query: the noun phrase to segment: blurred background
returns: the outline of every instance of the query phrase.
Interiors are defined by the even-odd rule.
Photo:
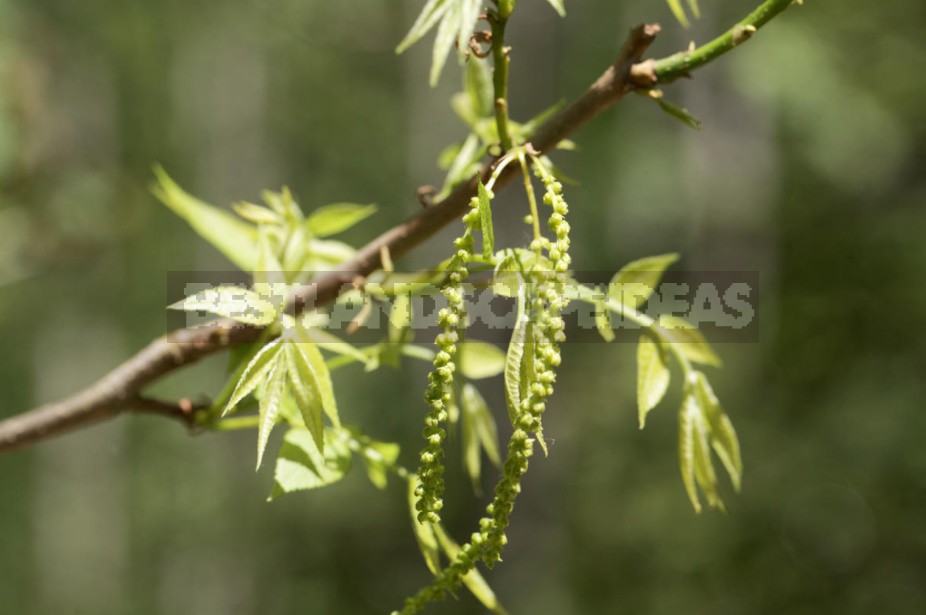
[[[655,410],[645,431],[636,428],[634,347],[629,344],[569,344],[545,430],[554,441],[549,459],[535,458],[513,521],[505,563],[487,575],[511,613],[778,614],[926,613],[926,383],[926,290],[926,91],[918,72],[926,63],[926,4],[918,0],[851,1],[794,7],[740,49],[665,92],[704,121],[702,132],[690,131],[641,97],[630,97],[576,135],[581,150],[554,158],[579,184],[570,188],[576,268],[610,272],[637,257],[678,250],[682,269],[760,272],[759,341],[715,346],[727,366],[708,375],[737,428],[745,456],[743,493],[725,492],[729,513],[693,514],[678,474],[676,392]],[[164,330],[168,271],[230,269],[227,262],[149,194],[152,164],[161,162],[185,189],[222,206],[288,184],[306,209],[334,201],[379,202],[380,212],[346,237],[359,244],[417,211],[415,188],[442,180],[433,160],[444,146],[466,134],[447,103],[461,81],[451,65],[435,92],[426,87],[431,38],[400,58],[392,53],[423,1],[236,0],[232,2],[0,0],[0,416],[7,417],[86,386]],[[7,614],[119,614],[386,613],[430,578],[412,538],[402,485],[377,492],[358,468],[336,486],[267,503],[273,464],[254,474],[254,432],[189,436],[178,425],[154,417],[127,417],[0,457],[0,603]],[[703,18],[684,31],[661,0],[568,1],[565,21],[538,0],[521,0],[511,26],[513,115],[523,120],[558,100],[576,96],[613,60],[629,26],[645,20],[665,25],[652,55],[662,56],[711,37],[751,10],[758,0],[703,0]],[[378,439],[400,442],[404,464],[414,466],[423,412],[424,367],[407,364],[402,371],[339,371],[336,383],[342,415]],[[213,395],[222,384],[226,357],[215,357],[154,387],[163,397]],[[454,462],[446,521],[458,538],[467,537],[483,506]],[[520,238],[523,198],[508,190],[496,208],[512,239]],[[407,268],[426,267],[446,254],[446,233],[401,262]],[[464,592],[429,612],[480,613],[482,608]],[[504,426],[502,383],[482,381],[481,388]]]

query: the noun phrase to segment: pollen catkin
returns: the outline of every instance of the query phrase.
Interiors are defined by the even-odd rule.
[[[426,443],[420,454],[420,463],[417,473],[421,481],[415,491],[418,522],[438,523],[443,505],[444,479],[444,456],[443,443],[446,437],[446,431],[443,427],[449,417],[447,409],[452,400],[452,390],[460,332],[466,325],[466,312],[463,299],[463,283],[469,275],[467,264],[473,255],[475,242],[473,232],[480,229],[479,205],[478,198],[474,197],[470,203],[470,210],[462,217],[466,228],[462,236],[454,240],[454,253],[447,266],[448,275],[441,291],[448,304],[438,312],[438,323],[442,330],[435,340],[437,349],[425,394],[425,400],[430,409],[425,418],[425,424],[422,434]]]

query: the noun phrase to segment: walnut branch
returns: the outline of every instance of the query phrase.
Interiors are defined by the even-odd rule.
[[[257,340],[263,330],[220,318],[200,327],[176,330],[157,339],[95,383],[70,397],[28,411],[0,422],[0,454],[134,410],[177,418],[189,426],[196,425],[190,403],[169,404],[141,398],[140,391],[165,375],[233,345]],[[706,60],[694,64],[680,60],[679,54],[663,60],[642,62],[642,56],[660,30],[658,25],[641,25],[632,29],[617,59],[583,94],[540,127],[530,142],[537,152],[548,151],[632,90],[652,87],[654,70],[657,80],[669,80],[718,56],[734,45],[734,30],[751,26],[743,22],[705,46],[711,52]],[[380,268],[384,248],[394,259],[402,256],[462,215],[476,191],[477,177],[473,177],[440,202],[422,210],[415,216],[384,233],[359,250],[353,258],[294,293],[286,309],[291,315],[332,302],[343,292],[352,288],[357,276],[364,277]],[[786,7],[791,1],[768,0],[750,16],[762,21],[752,26],[752,31]],[[514,166],[509,166],[496,181],[496,188],[506,185],[514,176]],[[480,177],[484,182],[491,176],[494,166],[492,162],[481,170]],[[696,51],[691,53],[700,61],[706,57]]]

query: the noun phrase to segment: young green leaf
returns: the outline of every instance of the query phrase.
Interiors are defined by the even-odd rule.
[[[394,344],[402,344],[411,341],[411,325],[413,316],[412,309],[411,297],[409,293],[402,292],[396,294],[389,317],[388,340]]]
[[[321,400],[321,395],[315,376],[307,366],[308,362],[303,356],[298,344],[294,343],[286,343],[284,352],[286,356],[287,373],[296,406],[305,425],[313,437],[316,445],[320,451],[324,452],[324,437],[323,410]]]
[[[324,455],[319,452],[313,437],[307,429],[293,428],[287,432],[277,458],[274,476],[275,483],[268,500],[273,500],[281,495],[297,491],[321,488],[339,481],[349,471],[351,464],[351,455],[344,436],[339,430],[326,429],[325,439],[328,443]]]
[[[389,470],[394,467],[401,449],[398,444],[366,439],[363,443],[361,457],[365,465],[369,479],[377,488],[382,489],[386,488]]]
[[[603,301],[596,301],[594,316],[597,329],[600,335],[605,342],[612,342],[616,337],[612,326],[609,313]]]
[[[696,480],[701,490],[704,494],[710,507],[724,510],[724,506],[717,489],[717,479],[711,456],[703,415],[699,412],[695,419],[696,427],[693,440],[694,470]]]
[[[491,71],[488,66],[487,62],[479,61],[472,57],[467,63],[465,74],[465,92],[468,98],[471,111],[476,118],[482,118],[494,114],[494,95]]]
[[[260,400],[259,407],[258,441],[257,446],[257,462],[256,466],[259,470],[270,433],[279,413],[285,389],[285,383],[286,367],[282,361],[276,360],[267,378],[266,388]]]
[[[252,271],[257,259],[257,232],[254,227],[243,222],[227,212],[206,203],[192,196],[179,187],[167,174],[161,166],[155,166],[154,172],[158,184],[151,189],[155,196],[189,224],[201,236],[223,253],[230,261],[243,270]]]
[[[451,0],[428,0],[428,1],[405,37],[399,44],[396,49],[396,53],[401,53],[413,45],[426,35],[429,30],[441,19],[448,8]]]
[[[696,513],[701,513],[701,506],[697,491],[695,472],[695,456],[696,421],[699,410],[696,402],[692,396],[685,396],[679,416],[679,452],[680,468],[684,485],[689,498]]]
[[[729,418],[723,411],[717,398],[704,374],[700,372],[694,372],[694,394],[702,410],[707,421],[711,439],[711,445],[727,472],[735,489],[739,491],[741,485],[742,469],[742,463],[738,439],[732,423]]]
[[[490,411],[484,399],[475,387],[467,382],[463,387],[461,395],[462,419],[462,440],[464,456],[464,466],[473,484],[475,490],[479,493],[479,481],[481,469],[481,453],[483,448],[491,462],[498,467],[501,464],[497,441],[497,429]]]
[[[468,382],[464,387],[461,402],[462,412],[461,431],[464,468],[472,483],[473,489],[477,496],[481,494],[480,480],[481,472],[481,448],[475,425],[476,417],[478,410],[474,405],[476,402],[471,391],[472,387]]]
[[[702,121],[690,113],[687,109],[659,98],[656,101],[662,110],[671,117],[677,119],[691,128],[700,131],[702,127]]]
[[[670,373],[665,364],[660,346],[645,335],[640,338],[637,355],[638,368],[637,395],[640,429],[644,428],[647,415],[659,402],[665,394],[670,380]]]
[[[305,220],[305,226],[311,235],[318,237],[325,237],[342,232],[357,224],[377,212],[377,206],[373,204],[363,205],[348,203],[336,203],[318,208],[311,212]]]
[[[563,0],[547,0],[550,5],[554,8],[561,17],[565,17],[566,14],[564,6]]]
[[[681,0],[666,0],[669,6],[677,20],[686,28],[690,26],[690,24],[685,10],[682,4]],[[695,19],[700,18],[700,10],[697,0],[687,0],[688,7]]]
[[[694,326],[683,319],[668,314],[664,314],[659,317],[658,326],[664,330],[667,343],[677,344],[682,353],[692,362],[711,365],[719,367],[722,363],[705,339]]]
[[[199,311],[206,312],[233,319],[244,324],[263,326],[270,324],[276,318],[276,309],[271,303],[263,299],[255,292],[245,288],[230,286],[219,286],[206,289],[169,306],[169,309],[195,312]]]
[[[524,354],[533,354],[533,348],[528,346],[528,337],[530,321],[526,311],[526,290],[519,275],[517,281],[517,315],[510,342],[507,350],[505,364],[505,388],[508,413],[511,423],[515,425],[520,414],[521,394],[521,371]]]
[[[441,571],[440,547],[432,525],[428,522],[419,522],[416,506],[418,498],[415,491],[420,484],[418,476],[413,474],[409,477],[408,486],[408,501],[412,525],[415,537],[428,568],[435,576]]]
[[[492,216],[490,202],[490,196],[488,191],[480,180],[478,183],[478,198],[482,237],[483,257],[490,260],[494,252],[494,233],[492,223]]]
[[[233,210],[242,218],[254,224],[277,225],[283,223],[283,218],[278,214],[272,210],[256,204],[247,202],[240,202],[232,205]]]
[[[293,340],[291,344],[297,350],[293,354],[298,375],[309,387],[312,394],[316,395],[324,412],[335,427],[341,426],[329,371],[324,359],[304,328],[297,324],[293,330]]]
[[[277,339],[264,346],[251,360],[243,372],[222,414],[223,417],[244,398],[255,390],[277,364],[277,360],[282,349],[281,340]]]
[[[678,254],[666,254],[657,256],[643,258],[627,264],[613,276],[608,288],[608,294],[610,298],[628,307],[635,309],[644,303],[652,294],[659,283],[665,270],[672,264],[678,260]]]
[[[462,3],[468,0],[448,0],[448,5],[437,31],[432,51],[432,62],[429,80],[431,86],[436,87],[447,58],[459,34],[462,15]]]
[[[480,341],[470,340],[461,343],[459,353],[459,368],[462,374],[472,380],[482,379],[492,377],[502,373],[505,369],[506,353],[493,344]]]

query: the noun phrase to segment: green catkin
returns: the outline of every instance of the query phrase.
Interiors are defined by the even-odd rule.
[[[446,437],[446,431],[443,427],[448,417],[447,408],[452,400],[452,388],[456,366],[457,346],[460,341],[460,332],[466,326],[466,312],[463,300],[463,283],[469,275],[467,264],[473,256],[475,243],[472,231],[480,229],[479,205],[478,198],[474,197],[470,203],[470,211],[462,217],[466,228],[463,235],[454,241],[454,253],[447,267],[448,275],[441,291],[447,301],[447,306],[439,311],[438,318],[442,331],[435,340],[437,349],[425,394],[425,401],[430,407],[422,434],[426,443],[420,454],[420,463],[417,472],[420,482],[416,490],[416,509],[419,522],[438,523],[443,505],[444,479],[444,456],[443,443]]]
[[[470,542],[463,545],[455,558],[432,582],[406,601],[399,615],[415,615],[432,601],[441,599],[454,590],[480,559],[490,567],[500,560],[501,553],[508,540],[505,534],[517,495],[521,492],[521,479],[528,468],[528,461],[533,452],[534,439],[529,436],[529,431],[542,438],[541,417],[546,407],[546,400],[552,395],[557,369],[561,361],[559,345],[565,341],[564,323],[561,314],[568,302],[565,296],[566,273],[571,263],[569,225],[565,218],[569,209],[562,195],[562,187],[538,159],[533,159],[536,172],[546,188],[543,200],[553,210],[548,219],[548,226],[555,236],[554,242],[542,237],[531,242],[531,249],[540,256],[545,250],[553,271],[532,272],[530,276],[534,291],[530,302],[531,316],[534,321],[534,353],[535,377],[528,387],[526,398],[522,400],[509,443],[502,476],[495,488],[493,502],[486,507],[487,515],[479,521],[479,530],[472,535]]]

